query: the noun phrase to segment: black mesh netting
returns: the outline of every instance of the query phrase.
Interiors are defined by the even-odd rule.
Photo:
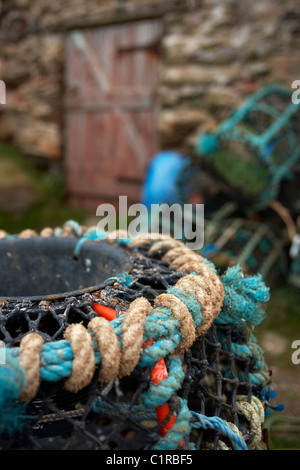
[[[75,394],[63,389],[64,378],[53,381],[41,380],[37,395],[26,405],[21,424],[12,431],[1,426],[1,449],[67,449],[144,450],[156,448],[162,437],[161,429],[175,413],[179,417],[182,403],[186,403],[189,414],[182,420],[189,423],[189,429],[174,449],[206,449],[235,448],[236,444],[231,435],[230,430],[242,439],[250,449],[254,438],[253,422],[238,405],[241,398],[249,404],[253,403],[253,397],[261,397],[262,386],[252,378],[257,371],[257,358],[239,352],[239,347],[247,349],[249,337],[245,329],[233,325],[213,323],[205,335],[198,338],[190,349],[181,356],[184,376],[179,387],[168,400],[169,412],[163,422],[158,422],[155,407],[141,407],[141,397],[151,386],[151,372],[154,366],[142,367],[138,364],[129,376],[104,384],[98,382],[99,364],[90,384]],[[21,339],[29,332],[38,332],[43,338],[45,343],[62,340],[66,328],[73,323],[81,323],[86,327],[91,319],[98,316],[92,306],[95,301],[115,309],[117,318],[125,311],[133,300],[139,297],[146,297],[150,302],[170,286],[174,286],[184,273],[170,267],[168,262],[155,255],[150,254],[147,247],[139,246],[129,249],[125,243],[114,247],[105,242],[97,243],[90,241],[82,245],[79,257],[74,257],[75,238],[48,238],[43,240],[38,237],[21,240],[3,240],[2,251],[3,263],[0,320],[0,338],[8,348],[18,348]],[[199,421],[199,417],[220,418],[217,424],[209,425]],[[130,277],[130,282],[122,282],[117,274],[126,272]],[[172,356],[165,356],[165,364],[168,371],[172,368]],[[259,447],[265,447],[264,434],[260,435]],[[225,432],[221,425],[223,421],[227,425]]]

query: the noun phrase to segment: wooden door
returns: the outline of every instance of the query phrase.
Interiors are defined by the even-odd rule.
[[[145,175],[147,164],[159,148],[156,126],[157,105],[155,95],[158,78],[160,60],[159,55],[159,45],[161,34],[161,24],[159,20],[147,20],[134,23],[107,26],[95,29],[71,31],[67,39],[66,87],[65,167],[68,193],[71,201],[79,207],[84,207],[96,211],[97,206],[104,202],[117,202],[119,195],[127,195],[129,202],[139,202],[142,182]]]

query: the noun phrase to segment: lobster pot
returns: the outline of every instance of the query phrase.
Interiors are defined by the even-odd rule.
[[[206,244],[202,252],[222,270],[229,266],[239,264],[245,273],[252,273],[259,272],[268,285],[275,284],[284,279],[288,271],[288,265],[285,240],[274,233],[268,225],[246,219],[234,218],[230,218],[220,223],[216,220],[207,221],[206,226]]]
[[[213,133],[201,135],[197,145],[197,154],[214,169],[233,191],[237,191],[242,199],[249,209],[261,210],[266,208],[270,200],[277,199],[280,192],[281,183],[291,178],[293,171],[299,160],[300,152],[299,128],[300,124],[299,112],[300,106],[292,102],[292,91],[274,85],[263,88],[251,96],[226,120],[219,125]]]
[[[298,254],[298,257],[297,257],[291,261],[290,266],[289,274],[288,278],[289,284],[299,289],[300,287],[300,257]]]
[[[238,267],[231,267],[221,277],[211,262],[186,248],[185,244],[170,238],[146,234],[133,238],[126,233],[99,234],[96,228],[83,228],[71,220],[61,228],[44,230],[38,234],[28,230],[16,236],[4,235],[0,242],[1,270],[0,338],[2,342],[0,372],[0,449],[173,450],[237,450],[268,449],[264,425],[272,394],[269,371],[254,334],[253,326],[259,324],[265,314],[264,304],[268,299],[268,290],[260,276],[246,277]]]

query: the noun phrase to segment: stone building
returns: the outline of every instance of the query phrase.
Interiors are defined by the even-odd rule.
[[[65,175],[71,202],[93,210],[100,202],[114,200],[120,194],[127,194],[132,201],[138,199],[148,160],[160,149],[174,149],[192,155],[196,137],[200,132],[212,129],[250,94],[265,84],[278,83],[290,87],[293,81],[300,78],[299,60],[300,42],[300,3],[296,0],[254,0],[250,2],[238,0],[94,0],[84,2],[80,0],[3,0],[1,4],[0,35],[0,78],[7,86],[6,105],[0,108],[0,141],[10,141],[26,154],[35,156],[49,163],[59,163]]]

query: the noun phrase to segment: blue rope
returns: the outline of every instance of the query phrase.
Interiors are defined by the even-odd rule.
[[[264,359],[263,351],[257,343],[257,341],[253,333],[251,332],[246,344],[240,344],[231,342],[231,351],[239,357],[244,358],[249,358],[253,360],[254,371],[248,373],[248,378],[253,385],[262,386],[266,385],[269,380],[269,370],[267,365]],[[229,351],[225,336],[221,331],[218,331],[218,338],[222,346],[225,350]],[[226,374],[224,371],[224,375],[228,378],[233,378],[231,370],[229,368]],[[239,371],[237,375],[241,380],[245,380],[245,376],[243,372]]]
[[[134,419],[138,421],[149,420],[156,420],[157,416],[155,410],[148,410],[141,405],[131,406],[125,403],[124,403],[119,407],[111,404],[100,397],[96,397],[91,406],[92,411],[97,414],[106,413],[110,416],[115,417],[128,416],[129,413],[132,413],[134,415]]]
[[[18,403],[17,400],[26,387],[26,377],[24,369],[19,362],[17,357],[7,348],[5,351],[5,364],[1,365],[0,370],[0,381],[1,385],[0,402],[0,433],[6,432],[9,436],[13,435],[15,431],[20,431],[25,423],[25,416],[26,404]]]
[[[231,429],[227,422],[220,418],[216,416],[212,417],[208,417],[204,415],[192,411],[193,420],[192,427],[197,429],[201,428],[205,430],[211,429],[219,432],[225,436],[229,438],[233,445],[236,450],[248,450],[247,446],[243,439],[236,433]]]
[[[249,325],[257,325],[261,323],[265,316],[265,312],[261,307],[261,303],[269,300],[269,290],[264,283],[260,274],[252,277],[244,277],[239,265],[230,268],[221,276],[221,280],[224,286],[225,294],[224,300],[221,312],[215,321],[218,324],[231,324],[239,327],[243,327]]]
[[[127,273],[126,272],[117,275],[113,277],[108,278],[106,282],[108,283],[108,282],[112,281],[116,282],[120,284],[124,287],[129,287],[133,285],[135,281],[133,276],[131,276]]]
[[[271,405],[269,402],[270,399],[273,399],[277,397],[277,395],[276,391],[272,390],[271,390],[269,386],[267,386],[262,389],[261,393],[261,397],[262,399],[265,403],[267,407],[277,412],[282,412],[285,408],[286,407],[282,404],[278,404],[278,401],[276,405]],[[265,414],[266,417],[270,416],[271,412],[269,409],[266,409]]]
[[[76,235],[80,237],[82,235],[83,231],[83,229],[81,225],[77,222],[73,220],[69,220],[64,223],[63,228],[70,227],[72,228]]]
[[[104,241],[107,237],[107,233],[106,232],[97,230],[98,229],[91,228],[91,229],[87,231],[87,233],[82,236],[78,241],[74,250],[74,256],[79,257],[81,246],[87,241],[91,240],[96,241],[100,241],[100,240]]]
[[[147,320],[144,326],[144,340],[146,341],[150,339],[162,337],[172,337],[179,334],[180,328],[180,322],[174,318],[170,319],[170,311],[166,308],[158,307],[153,312],[148,315]]]
[[[173,287],[169,287],[166,292],[174,295],[178,298],[186,305],[194,320],[194,324],[196,328],[198,326],[202,323],[202,319],[201,308],[195,296],[188,294],[182,289]]]
[[[191,429],[191,418],[192,416],[190,411],[185,400],[179,398],[179,400],[181,407],[177,414],[176,421],[171,430],[165,436],[160,438],[158,442],[152,447],[152,450],[172,450],[177,449],[180,444],[186,436],[189,436]]]
[[[178,333],[173,336],[167,339],[158,340],[151,346],[144,347],[140,357],[139,364],[141,367],[145,367],[150,366],[158,361],[162,357],[164,358],[175,352],[174,351],[179,344],[182,336]]]
[[[182,360],[178,356],[170,360],[170,366],[168,370],[168,377],[157,384],[152,383],[147,391],[140,396],[141,404],[130,407],[126,404],[119,409],[109,404],[99,397],[95,399],[92,405],[93,411],[97,413],[105,412],[113,416],[119,416],[129,411],[138,420],[153,419],[157,419],[155,409],[159,406],[169,401],[172,396],[179,390],[184,379],[185,375],[182,368]],[[176,417],[176,422],[170,431],[156,443],[153,449],[158,450],[167,450],[176,449],[179,444],[190,431],[190,422],[191,416],[186,401],[179,399],[180,409]]]
[[[157,384],[151,383],[149,389],[141,395],[142,402],[146,408],[155,408],[169,401],[172,396],[179,390],[184,379],[185,375],[182,368],[182,363],[181,358],[177,357],[170,360],[170,367],[168,371],[168,377]]]
[[[177,449],[179,445],[183,440],[183,439],[190,434],[191,426],[191,418],[192,416],[188,408],[186,401],[179,398],[180,409],[177,414],[176,421],[172,429],[168,432],[166,436],[160,438],[158,442],[152,447],[152,450],[172,450]],[[100,397],[97,397],[92,404],[92,409],[96,414],[106,413],[110,416],[117,417],[125,416],[129,414],[134,415],[134,419],[138,421],[149,420],[156,420],[157,418],[155,410],[145,408],[143,404],[132,406],[127,405],[129,404],[122,404],[122,408],[117,408],[104,400]],[[195,450],[193,444],[190,444],[191,450]]]
[[[86,241],[91,240],[96,240],[104,241],[107,239],[108,233],[107,231],[96,229],[98,228],[91,228],[79,239],[76,246],[74,251],[74,255],[77,257],[79,256],[81,247]],[[130,238],[124,238],[120,237],[115,240],[116,244],[123,244],[123,243],[127,244],[131,242],[133,240]],[[67,223],[73,227],[73,221],[70,221]],[[74,222],[76,228],[76,221],[75,223]]]

